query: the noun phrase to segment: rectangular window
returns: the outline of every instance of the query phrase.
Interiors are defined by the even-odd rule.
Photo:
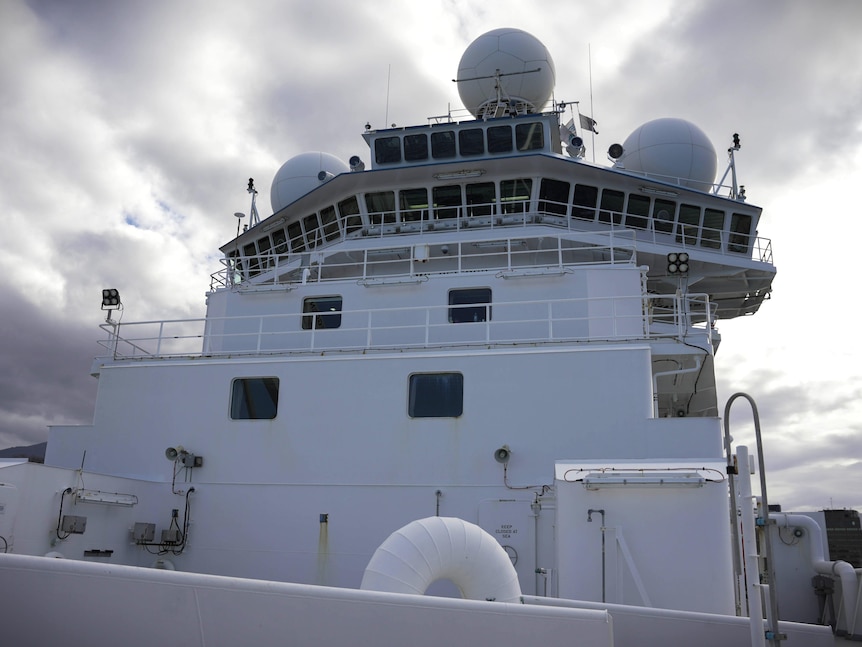
[[[534,150],[540,150],[544,148],[543,126],[541,122],[533,122],[531,123],[525,123],[516,125],[515,133],[517,150],[521,151]]]
[[[566,216],[568,205],[570,187],[569,183],[551,179],[542,179],[540,185],[539,200],[539,211],[547,213]]]
[[[382,137],[375,140],[375,159],[376,163],[381,164],[397,163],[401,161],[401,142],[399,137],[396,136],[392,137]]]
[[[410,222],[422,220],[427,218],[428,204],[428,196],[427,189],[422,188],[416,189],[407,189],[399,191],[399,198],[400,218],[402,222]]]
[[[506,180],[500,182],[501,204],[501,209],[504,214],[515,213],[525,213],[531,197],[532,179],[526,179]]]
[[[260,264],[255,245],[253,242],[243,246],[243,253],[249,268],[250,274],[253,276],[259,274],[259,270]]]
[[[339,328],[341,326],[342,296],[325,296],[323,297],[311,297],[303,299],[303,305],[302,330],[314,330]]]
[[[308,248],[313,248],[320,244],[322,237],[319,228],[319,223],[317,218],[317,214],[313,213],[302,220],[303,227]]]
[[[725,212],[718,210],[705,208],[703,226],[701,237],[701,245],[704,247],[717,249],[721,247],[721,233],[724,227]]]
[[[442,131],[440,132],[432,132],[431,137],[431,145],[432,157],[435,159],[442,159],[455,157],[456,153],[455,135],[454,131]]]
[[[697,240],[698,229],[700,225],[700,218],[701,212],[700,207],[693,205],[681,204],[679,211],[679,225],[676,238],[678,242],[684,242],[689,245],[695,244]]]
[[[297,221],[289,224],[287,229],[290,245],[291,252],[301,252],[305,250],[305,244],[300,223]]]
[[[491,215],[496,198],[495,187],[494,182],[488,182],[484,183],[469,184],[465,187],[467,208],[467,215],[471,217]]]
[[[596,207],[598,200],[598,188],[593,186],[588,185],[576,184],[572,202],[573,206],[572,217],[591,221],[595,220],[596,212]]]
[[[320,212],[320,220],[323,224],[323,233],[326,241],[331,241],[339,237],[339,229],[334,205],[323,208]]]
[[[419,134],[405,135],[404,140],[404,157],[406,161],[419,161],[428,159],[428,139],[427,134]]]
[[[450,323],[483,322],[491,319],[491,299],[492,293],[490,288],[451,289],[448,296],[449,306],[448,319]]]
[[[620,224],[624,201],[624,193],[619,191],[604,189],[602,192],[599,219],[602,222]]]
[[[462,204],[461,191],[460,185],[447,185],[432,188],[433,202],[435,217],[439,219],[452,218],[456,218],[459,214],[459,209]]]
[[[648,220],[650,201],[649,197],[631,194],[629,195],[626,213],[626,227],[642,229],[646,229],[648,225]]]
[[[371,224],[378,225],[384,223],[395,223],[395,196],[394,191],[384,191],[380,192],[369,193],[365,195],[366,206],[369,216]]]
[[[459,148],[461,156],[469,156],[482,155],[484,152],[484,134],[482,128],[470,129],[459,131]]]
[[[362,228],[362,222],[358,202],[356,196],[352,196],[338,203],[338,209],[345,231],[345,235]]]
[[[278,228],[272,232],[273,247],[273,251],[279,255],[287,253],[287,240],[284,228]]]
[[[653,207],[653,219],[655,231],[659,232],[670,233],[673,229],[673,225],[676,209],[676,202],[664,199],[656,198]]]
[[[729,246],[728,251],[740,253],[749,253],[751,243],[750,234],[752,223],[752,216],[745,214],[734,213],[731,218]]]
[[[232,381],[231,394],[230,417],[235,420],[260,419],[274,419],[277,414],[279,387],[279,379],[275,377],[258,377],[254,378],[238,378]]]
[[[497,126],[489,127],[487,131],[487,145],[489,153],[495,154],[511,152],[513,148],[512,143],[512,131],[511,126]]]
[[[411,418],[460,417],[463,412],[463,375],[459,373],[437,373],[433,374],[414,374],[409,376],[409,391],[408,414]]]

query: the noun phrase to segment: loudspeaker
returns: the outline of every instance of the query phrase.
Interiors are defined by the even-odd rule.
[[[495,460],[499,463],[504,464],[508,463],[510,456],[510,449],[508,445],[503,445],[494,452],[494,456]]]
[[[164,452],[167,459],[171,461],[175,461],[182,452],[184,451],[182,446],[178,446],[176,447],[168,447]]]

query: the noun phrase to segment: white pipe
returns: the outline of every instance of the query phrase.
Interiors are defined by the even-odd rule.
[[[844,561],[830,561],[825,559],[822,537],[822,530],[817,521],[808,516],[804,515],[781,513],[770,513],[770,517],[781,527],[800,527],[805,529],[808,535],[811,564],[817,573],[830,576],[837,576],[841,582],[842,598],[848,634],[854,635],[857,612],[857,578],[855,569],[852,565]]]
[[[748,613],[750,620],[751,647],[765,647],[765,634],[763,626],[763,612],[761,599],[759,558],[757,548],[750,467],[748,450],[747,446],[738,446],[737,453],[739,488],[738,497],[741,510],[741,520],[743,528],[743,556],[746,574],[748,606]]]

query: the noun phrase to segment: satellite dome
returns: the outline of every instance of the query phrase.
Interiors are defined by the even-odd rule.
[[[498,96],[495,77],[498,71],[500,75],[500,98],[514,103],[519,112],[535,112],[541,110],[552,94],[555,84],[555,65],[546,47],[532,35],[519,29],[501,28],[485,33],[473,41],[464,52],[460,61],[457,75],[459,94],[464,105],[475,117],[479,116],[485,104],[496,103]]]
[[[323,183],[332,176],[350,171],[348,165],[338,158],[330,154],[321,152],[306,152],[292,158],[283,164],[274,177],[271,187],[271,204],[274,214],[280,210]]]
[[[703,191],[711,191],[716,175],[717,159],[714,147],[702,130],[686,120],[675,118],[660,118],[643,124],[630,134],[623,143],[623,155],[614,165],[630,171],[640,172],[653,177]]]

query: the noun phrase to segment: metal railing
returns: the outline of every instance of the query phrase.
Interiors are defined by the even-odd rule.
[[[457,306],[432,306],[347,310],[334,313],[300,313],[101,324],[108,337],[99,342],[114,360],[220,357],[377,350],[502,346],[557,343],[612,342],[659,339],[685,340],[705,348],[711,348],[714,308],[705,294],[661,295],[521,301]],[[462,323],[452,313],[458,307],[485,310],[479,321]]]

